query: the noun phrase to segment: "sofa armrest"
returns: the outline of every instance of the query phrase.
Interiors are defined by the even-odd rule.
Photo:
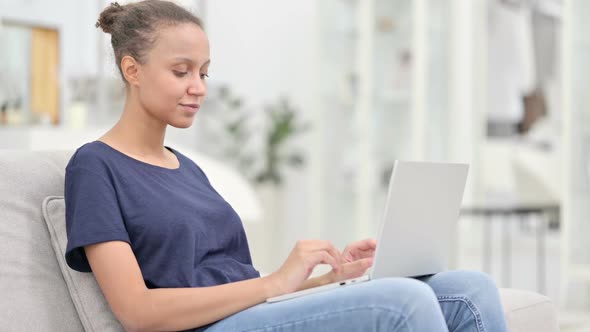
[[[509,329],[510,332],[527,332],[531,331],[540,332],[558,332],[559,330],[557,315],[557,311],[551,299],[545,296],[535,293],[527,291],[511,289],[500,289],[500,295]]]

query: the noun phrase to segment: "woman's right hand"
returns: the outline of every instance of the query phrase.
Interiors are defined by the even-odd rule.
[[[299,240],[286,260],[280,268],[269,276],[274,284],[277,293],[276,296],[295,291],[309,278],[315,267],[319,264],[327,264],[331,265],[334,272],[340,272],[343,259],[340,252],[330,241],[320,240]]]

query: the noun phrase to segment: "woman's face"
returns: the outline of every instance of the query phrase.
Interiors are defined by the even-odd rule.
[[[187,23],[178,25],[161,28],[158,32],[156,43],[147,55],[145,63],[139,66],[138,77],[138,97],[143,109],[151,116],[174,127],[181,128],[190,127],[206,95],[206,80],[209,64],[209,44],[205,32],[195,24]]]

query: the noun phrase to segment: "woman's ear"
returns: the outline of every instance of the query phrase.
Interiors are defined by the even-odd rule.
[[[129,56],[124,56],[121,61],[121,70],[126,80],[130,85],[137,86],[139,85],[139,65],[133,57]]]

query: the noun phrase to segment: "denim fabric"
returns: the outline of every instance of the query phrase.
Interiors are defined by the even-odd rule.
[[[419,279],[401,278],[385,278],[348,286],[272,304],[263,303],[237,313],[200,330],[209,332],[228,331],[258,332],[333,331],[368,331],[429,332],[443,331],[462,332],[506,332],[507,329],[498,291],[493,281],[483,273],[471,271],[450,271]]]

